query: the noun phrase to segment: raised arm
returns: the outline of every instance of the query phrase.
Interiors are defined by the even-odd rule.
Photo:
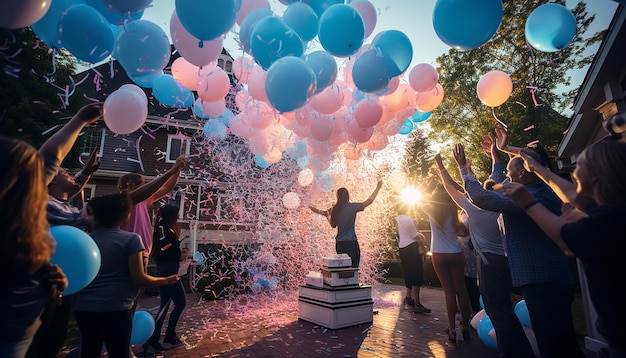
[[[368,199],[367,199],[362,203],[364,208],[372,204],[378,194],[379,191],[382,186],[382,182],[380,179],[377,183],[377,186]]]
[[[154,196],[155,201],[163,197],[173,189],[177,182],[179,173],[186,165],[186,160],[182,156],[176,159],[176,163],[167,171],[153,180],[147,183],[142,185],[128,193],[133,203],[136,204],[145,200],[152,196]]]
[[[56,160],[57,164],[63,161],[75,143],[78,136],[85,126],[98,120],[102,116],[103,102],[95,102],[84,106],[71,118],[69,122],[47,140],[41,147],[39,151],[47,162]],[[56,174],[56,169],[46,173],[46,185],[50,182]]]
[[[330,209],[326,210],[322,210],[309,205],[309,209],[315,213],[326,217],[329,218],[330,216]]]
[[[525,169],[535,174],[550,187],[561,200],[565,203],[575,204],[577,194],[576,189],[576,185],[559,176],[551,171],[546,167],[542,165],[530,156],[521,151],[520,154],[524,161],[524,165]]]
[[[82,193],[85,186],[89,180],[91,175],[99,169],[101,163],[97,155],[98,149],[94,149],[90,154],[82,170],[78,172],[75,176],[75,182],[80,186],[73,191],[68,193],[69,199],[72,199],[78,195]],[[83,201],[82,194],[80,201]]]
[[[460,207],[462,207],[462,199],[464,191],[463,187],[456,182],[454,180],[449,173],[443,164],[443,162],[440,154],[435,155],[435,161],[438,167],[438,173],[443,183],[444,187],[450,196],[456,204]]]
[[[513,156],[519,155],[521,148],[519,147],[512,146],[508,144],[508,136],[506,128],[502,126],[498,126],[495,128],[496,136],[496,144],[497,148],[501,151],[509,154]]]
[[[492,170],[489,178],[493,180],[497,183],[502,182],[506,178],[504,164],[501,159],[500,152],[496,145],[496,141],[492,134],[488,133],[489,134],[484,135],[481,145],[486,154],[491,157],[492,163]]]

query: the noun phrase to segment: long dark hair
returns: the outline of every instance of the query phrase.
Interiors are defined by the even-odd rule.
[[[161,234],[160,225],[164,230],[171,229],[177,237],[180,235],[180,230],[178,224],[178,219],[179,207],[172,205],[168,204],[161,207],[157,215],[156,221],[154,229],[153,237],[160,237]]]
[[[336,193],[337,199],[336,203],[333,207],[331,211],[331,215],[330,222],[332,228],[337,227],[337,220],[336,222],[337,217],[340,213],[345,203],[349,202],[349,193],[347,189],[342,187],[338,189]]]
[[[451,217],[458,234],[464,231],[465,225],[459,221],[457,208],[456,204],[446,191],[443,185],[440,184],[436,187],[431,196],[431,205],[433,209],[431,218],[440,229],[444,232],[444,226],[445,220],[449,217]]]

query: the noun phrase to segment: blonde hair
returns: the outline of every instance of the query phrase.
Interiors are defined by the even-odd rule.
[[[34,272],[50,260],[54,247],[54,242],[50,235],[46,214],[46,207],[48,199],[44,175],[43,159],[33,147],[21,141],[5,137],[0,137],[0,165],[5,171],[0,177],[0,226],[3,230],[0,248],[0,269],[3,274],[14,273]]]
[[[581,153],[580,158],[590,170],[598,179],[593,188],[595,199],[603,204],[610,203],[626,203],[626,143],[615,141],[602,141],[594,144],[587,148]]]

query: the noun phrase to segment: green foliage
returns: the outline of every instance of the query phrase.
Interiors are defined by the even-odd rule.
[[[0,57],[0,65],[2,69],[0,76],[0,134],[20,139],[38,148],[54,131],[44,134],[45,131],[58,125],[63,126],[85,101],[77,96],[71,97],[65,109],[59,93],[65,93],[58,88],[72,88],[71,76],[76,67],[75,61],[65,50],[57,50],[55,54],[55,66],[53,67],[52,52],[46,45],[38,41],[31,29],[22,29],[13,31],[1,30],[2,42],[6,44],[3,50],[5,56]],[[78,166],[77,157],[82,147],[79,142],[63,164],[72,167]]]
[[[577,35],[566,48],[554,53],[539,52],[526,44],[524,30],[525,22],[532,10],[549,1],[543,0],[520,2],[504,1],[504,16],[499,30],[489,42],[479,48],[467,51],[450,50],[437,59],[440,81],[445,91],[444,101],[433,114],[430,123],[435,133],[445,134],[445,139],[463,143],[466,147],[466,152],[474,165],[474,170],[479,178],[485,179],[490,170],[490,159],[483,154],[480,144],[483,135],[492,131],[497,124],[496,117],[507,125],[511,144],[523,147],[528,143],[538,140],[540,145],[550,156],[554,155],[556,148],[569,119],[561,115],[572,103],[575,91],[560,94],[556,92],[560,86],[568,86],[571,80],[568,70],[581,68],[591,62],[593,56],[585,56],[584,51],[591,44],[600,40],[600,34],[584,40],[582,36],[595,17],[588,14],[585,3],[579,2],[572,11],[578,22]],[[491,70],[500,70],[508,73],[513,82],[513,93],[506,103],[493,109],[481,103],[476,94],[476,87],[480,77]],[[534,94],[539,106],[535,106],[529,86],[537,89]],[[451,148],[445,148],[443,154],[451,161]]]

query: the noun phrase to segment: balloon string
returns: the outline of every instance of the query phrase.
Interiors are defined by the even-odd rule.
[[[492,107],[492,114],[495,120],[500,124],[506,129],[508,129],[508,126],[503,122],[499,119],[497,117],[495,113],[495,109],[496,108]]]
[[[533,102],[536,108],[537,107],[543,106],[546,104],[542,104],[538,103],[536,98],[535,93],[537,91],[537,87],[533,86],[527,86],[526,89],[527,87],[530,91]]]

